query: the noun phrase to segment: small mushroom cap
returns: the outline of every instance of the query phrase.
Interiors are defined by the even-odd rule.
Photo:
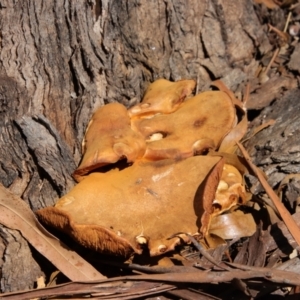
[[[207,91],[187,100],[173,113],[156,115],[149,119],[132,119],[132,126],[133,130],[140,132],[146,140],[147,146],[144,159],[155,160],[167,158],[182,158],[191,156],[205,152],[210,149],[216,149],[224,137],[233,127],[235,123],[235,109],[230,98],[225,92],[217,91]]]
[[[244,204],[246,201],[246,193],[245,188],[243,184],[243,178],[240,172],[233,166],[228,164],[224,164],[222,175],[215,195],[215,199],[213,203],[214,207],[214,212],[212,216],[218,215],[228,210],[234,206],[240,204]]]
[[[154,82],[150,84],[141,103],[137,104],[128,110],[130,117],[150,117],[158,113],[162,113],[167,114],[175,111],[179,106],[185,99],[185,98],[191,94],[194,89],[196,84],[194,80],[181,80],[176,82],[172,82],[164,79],[159,79]]]
[[[152,162],[140,161],[123,170],[113,170],[106,173],[93,173],[87,176],[66,195],[59,200],[54,208],[46,208],[36,212],[41,220],[47,224],[58,228],[70,234],[76,241],[85,246],[98,251],[120,255],[127,255],[131,252],[140,253],[137,237],[142,236],[147,239],[150,255],[155,256],[174,249],[179,242],[178,237],[167,241],[167,238],[178,232],[189,232],[194,233],[198,232],[199,219],[203,211],[201,203],[195,203],[200,200],[198,194],[201,189],[201,183],[219,159],[218,157],[208,156],[197,156],[178,161],[171,159]]]
[[[82,176],[100,167],[113,163],[115,163],[120,160],[126,158],[128,162],[132,162],[144,155],[146,144],[143,136],[139,133],[132,130],[130,126],[130,119],[128,115],[126,107],[118,103],[110,103],[98,109],[94,114],[85,134],[83,146],[84,156],[79,166],[73,174],[74,178],[78,181],[82,180]]]

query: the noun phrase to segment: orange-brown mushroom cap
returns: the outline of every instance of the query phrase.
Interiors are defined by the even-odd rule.
[[[172,82],[165,79],[159,79],[154,82],[150,84],[141,103],[134,106],[128,110],[130,117],[150,117],[158,113],[170,113],[178,109],[179,105],[184,101],[186,97],[190,95],[195,87],[195,80],[181,80],[176,82]]]
[[[244,204],[246,201],[246,195],[245,188],[243,182],[243,178],[240,172],[233,166],[228,164],[224,164],[223,170],[221,178],[216,191],[215,198],[213,202],[214,207],[215,207],[214,211],[212,215],[217,215],[222,213],[228,210],[234,206],[240,204]]]
[[[174,249],[180,238],[166,239],[177,232],[187,232],[194,234],[198,232],[199,219],[202,213],[202,205],[194,202],[200,200],[197,196],[202,182],[207,174],[213,167],[219,159],[218,157],[206,156],[197,156],[179,161],[171,159],[161,161],[149,162],[140,161],[123,170],[113,170],[106,173],[93,173],[87,176],[66,195],[59,200],[54,208],[46,208],[36,212],[43,222],[65,231],[81,244],[97,251],[121,255],[127,255],[134,252],[140,253],[141,245],[148,246],[151,255],[155,256]]]
[[[132,128],[142,134],[146,140],[147,146],[144,159],[155,160],[167,158],[178,158],[188,157],[197,154],[201,154],[210,149],[216,149],[226,134],[233,128],[235,120],[235,109],[230,98],[226,93],[219,91],[207,91],[187,100],[174,113],[156,115],[149,119],[132,119]]]
[[[237,168],[229,164],[225,164],[223,159],[223,166],[221,161],[216,165],[212,173],[207,176],[209,176],[206,181],[206,185],[204,189],[204,203],[204,212],[201,218],[201,225],[200,232],[205,236],[209,233],[209,229],[211,224],[212,218],[230,210],[233,207],[240,204],[244,204],[246,201],[246,194],[242,175]]]
[[[83,145],[84,156],[79,166],[73,175],[76,180],[80,181],[84,175],[91,171],[108,164],[115,163],[122,159],[127,159],[128,162],[134,162],[137,158],[141,158],[145,151],[145,141],[143,136],[139,133],[132,130],[130,126],[130,119],[128,115],[126,107],[118,103],[110,103],[98,109],[94,114],[85,134]]]

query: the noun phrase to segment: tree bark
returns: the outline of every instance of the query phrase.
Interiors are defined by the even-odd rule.
[[[75,1],[3,0],[0,7],[1,20],[0,81],[0,182],[27,202],[33,210],[51,205],[74,185],[71,175],[80,160],[82,139],[89,119],[96,108],[110,102],[121,102],[128,107],[140,101],[144,91],[150,82],[162,77],[171,80],[190,78],[197,80],[197,92],[209,87],[211,80],[222,79],[229,88],[236,90],[243,81],[253,77],[259,62],[255,59],[271,49],[268,39],[259,22],[254,10],[252,2],[248,0],[238,1],[213,0],[209,1],[181,0],[150,1],[146,0],[81,0]],[[41,273],[42,266],[38,266],[31,255],[30,249],[17,233],[2,227],[1,241],[2,260],[0,264],[2,271],[1,292],[32,287],[35,280]],[[13,252],[8,250],[16,240],[21,241],[19,247],[23,249],[22,255],[33,263],[14,272]],[[23,284],[17,283],[20,276],[25,279]],[[9,276],[12,280],[6,281]]]
[[[300,127],[300,120],[299,118],[300,104],[299,100],[300,94],[299,88],[287,91],[282,98],[266,108],[261,112],[260,116],[255,119],[252,124],[254,129],[261,123],[275,120],[275,124],[261,131],[251,138],[247,144],[248,151],[256,165],[263,169],[268,178],[269,184],[276,190],[282,181],[286,179],[287,190],[286,200],[291,203],[286,204],[292,214],[299,210],[298,206],[299,202],[298,196],[300,191],[299,185],[300,179],[300,147],[299,143]],[[252,193],[257,194],[263,191],[262,186],[255,180],[252,187]],[[295,194],[290,199],[288,193]],[[248,135],[251,136],[251,130]],[[294,173],[294,176],[289,175]]]

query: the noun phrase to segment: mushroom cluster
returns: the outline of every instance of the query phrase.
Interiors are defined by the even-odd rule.
[[[220,156],[209,154],[218,150],[224,138],[232,132],[238,123],[234,100],[229,92],[223,91],[207,91],[191,97],[196,83],[192,80],[184,80],[173,82],[161,78],[149,86],[141,103],[128,109],[120,103],[110,103],[98,109],[94,114],[88,126],[83,143],[83,159],[73,175],[78,184],[67,194],[58,200],[54,207],[47,207],[36,212],[42,222],[65,232],[81,245],[100,252],[128,257],[134,253],[141,254],[146,248],[152,257],[168,252],[181,242],[187,241],[186,235],[173,235],[179,232],[184,232],[194,235],[207,235],[209,227],[210,220],[235,205],[245,203],[246,199],[242,176],[237,168],[228,163],[222,158],[223,163],[218,181],[215,185],[214,196],[207,209],[203,203],[203,191],[208,177],[220,160]]]

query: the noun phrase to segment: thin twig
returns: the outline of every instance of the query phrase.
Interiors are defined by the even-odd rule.
[[[273,190],[259,170],[252,162],[248,153],[244,147],[238,141],[237,144],[247,162],[259,180],[268,195],[273,202],[279,213],[282,219],[293,237],[299,246],[300,246],[300,229],[297,225],[295,221],[284,205],[282,203],[275,192]]]
[[[210,262],[214,265],[224,270],[229,271],[231,269],[225,266],[221,266],[219,261],[218,263],[204,248],[201,244],[197,242],[195,238],[191,235],[187,233],[177,233],[176,235],[172,235],[174,236],[172,237],[177,236],[180,234],[184,234],[189,238],[192,243],[200,253],[203,257],[204,257]]]

